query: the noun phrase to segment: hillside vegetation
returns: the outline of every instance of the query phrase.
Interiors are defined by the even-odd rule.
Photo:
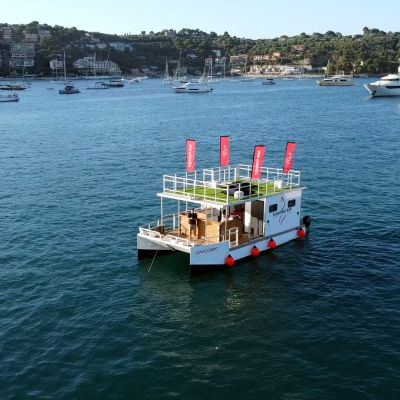
[[[50,75],[49,60],[65,48],[67,52],[69,68],[72,68],[72,61],[96,53],[97,59],[109,59],[117,63],[125,74],[134,69],[141,69],[147,67],[157,67],[161,72],[164,68],[166,60],[177,60],[180,54],[184,65],[192,71],[202,70],[205,58],[213,55],[212,50],[221,50],[221,56],[244,54],[254,55],[280,53],[279,57],[274,59],[273,63],[286,64],[310,63],[314,68],[325,67],[329,59],[333,68],[347,72],[377,74],[396,71],[400,56],[400,32],[385,32],[378,29],[364,28],[362,33],[344,37],[340,32],[329,31],[325,33],[300,34],[292,37],[282,36],[277,38],[255,40],[235,37],[226,32],[222,35],[218,35],[214,32],[207,33],[197,29],[183,29],[179,31],[166,30],[159,32],[143,32],[139,35],[110,35],[97,32],[87,32],[74,27],[68,28],[56,25],[52,26],[35,22],[25,25],[16,25],[0,24],[0,27],[12,27],[14,31],[13,40],[24,41],[24,33],[34,33],[41,29],[50,31],[51,37],[46,38],[36,45],[35,65],[28,72],[43,75]],[[112,48],[109,43],[126,43],[130,47],[120,51]],[[293,50],[293,45],[303,45],[301,52]],[[253,61],[249,57],[249,65]]]

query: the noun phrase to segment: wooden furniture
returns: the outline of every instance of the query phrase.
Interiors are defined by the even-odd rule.
[[[227,230],[237,227],[240,235],[243,231],[243,220],[239,218],[230,219],[225,223],[225,221],[221,221],[212,220],[209,216],[206,220],[206,214],[201,211],[197,213],[197,224],[195,232],[196,239],[201,239],[207,237],[209,238],[209,242],[218,242],[221,240],[221,236],[225,234],[225,226],[226,224]],[[182,212],[180,215],[181,224],[180,225],[180,233],[189,237],[190,233],[188,217],[188,212]],[[207,230],[206,227],[206,222],[207,224]]]

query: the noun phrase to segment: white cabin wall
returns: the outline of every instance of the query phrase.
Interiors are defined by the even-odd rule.
[[[272,236],[284,231],[296,228],[300,226],[301,204],[301,198],[302,190],[291,190],[293,191],[280,193],[266,198],[267,202],[265,209],[265,236]],[[273,212],[269,212],[269,207],[277,203],[277,210]],[[295,200],[295,205],[292,207],[288,207],[288,202],[291,200]]]

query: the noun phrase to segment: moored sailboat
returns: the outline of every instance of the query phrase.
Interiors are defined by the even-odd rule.
[[[338,74],[331,76],[329,76],[330,59],[329,61],[328,59],[328,65],[327,63],[325,78],[320,80],[317,80],[316,83],[320,86],[353,86],[354,84],[350,77],[346,76],[342,74]]]
[[[80,92],[79,88],[75,86],[71,83],[66,83],[64,87],[64,88],[59,90],[59,94],[76,94],[80,93]],[[67,76],[66,59],[65,48],[63,54],[64,77],[65,82],[67,82]]]

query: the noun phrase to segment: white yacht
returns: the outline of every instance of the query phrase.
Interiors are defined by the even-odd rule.
[[[19,98],[17,94],[8,94],[6,95],[0,95],[0,102],[15,102],[19,101]]]
[[[198,82],[189,82],[180,86],[176,86],[171,89],[173,89],[175,93],[204,93],[211,92],[213,89],[207,85],[209,84]]]
[[[328,77],[318,81],[317,79],[316,83],[317,82],[319,86],[352,86],[354,85],[353,81],[349,78],[343,75],[333,75],[335,76]]]
[[[381,78],[380,80],[372,83],[366,84],[364,86],[369,93],[370,93],[372,97],[389,96],[400,96],[400,66],[397,74],[390,74]]]

